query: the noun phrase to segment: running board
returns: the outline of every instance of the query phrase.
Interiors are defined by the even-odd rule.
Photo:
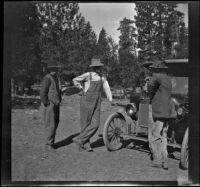
[[[173,143],[168,143],[168,146],[170,146],[174,148],[180,148],[181,150],[181,145]]]
[[[135,135],[123,134],[125,135],[120,135],[125,139],[131,139],[138,140],[146,142],[148,142],[148,139],[146,138],[140,137]],[[168,146],[175,148],[181,148],[181,145],[173,143],[168,143]]]
[[[147,142],[148,142],[148,139],[146,138],[141,137],[134,135],[124,134],[126,135],[120,135],[125,139],[133,139],[142,141]]]

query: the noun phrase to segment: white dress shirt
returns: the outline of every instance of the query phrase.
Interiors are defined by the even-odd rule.
[[[88,73],[85,73],[73,79],[73,82],[75,86],[81,89],[86,93],[89,88],[90,84],[90,81],[98,81],[100,80],[100,76],[97,73],[93,72],[86,72]],[[112,101],[112,95],[108,82],[105,78],[106,77],[102,77],[103,87],[105,93],[109,101]],[[90,77],[90,73],[91,73],[91,80]]]

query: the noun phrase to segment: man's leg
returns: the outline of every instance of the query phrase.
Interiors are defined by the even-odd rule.
[[[79,135],[74,138],[73,139],[73,140],[76,144],[79,151],[85,150],[84,149],[84,145],[82,144],[84,144],[83,140],[84,141],[82,138],[82,134],[85,132],[86,128],[90,125],[92,112],[91,108],[87,107],[85,107],[85,104],[81,102],[80,107],[80,117],[81,131]]]
[[[152,126],[152,131],[151,144],[150,148],[151,147],[153,154],[153,164],[156,166],[160,166],[160,168],[162,163],[161,159],[162,155],[161,157],[162,140],[162,138],[160,134],[163,127],[163,122],[157,120]]]
[[[89,136],[84,146],[87,152],[88,151],[90,152],[94,150],[92,149],[90,143],[90,139],[97,131],[99,127],[100,121],[100,111],[98,110],[96,110],[95,113],[94,113],[91,121],[90,130],[88,134]]]
[[[162,147],[161,151],[162,161],[163,167],[164,169],[168,169],[168,158],[167,143],[167,136],[168,126],[164,126],[162,132],[162,138],[161,149]]]
[[[98,129],[100,121],[100,112],[99,110],[95,110],[95,111],[93,115],[89,125],[84,129],[79,136],[79,137],[83,143],[84,145],[87,142],[89,142],[90,138],[95,134]]]
[[[148,128],[148,137],[149,147],[151,154],[153,154],[152,147],[152,141],[153,139],[152,130],[154,126],[154,122],[152,114],[152,105],[149,104],[149,113]]]
[[[45,149],[49,151],[53,151],[53,147],[55,138],[55,133],[58,125],[59,119],[59,109],[57,107],[59,106],[54,107],[56,106],[52,103],[51,102],[49,106],[45,108],[45,118],[44,116],[45,122],[45,132],[46,136]]]
[[[57,130],[60,119],[60,105],[54,105],[54,115],[55,127],[53,133],[53,147],[55,142],[56,130]]]

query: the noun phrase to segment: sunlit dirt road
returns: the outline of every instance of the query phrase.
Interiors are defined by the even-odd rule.
[[[64,96],[61,108],[60,123],[57,130],[56,138],[57,154],[55,155],[51,155],[45,159],[43,158],[44,132],[44,127],[42,121],[42,110],[41,108],[33,110],[27,109],[12,109],[12,181],[88,181],[99,181],[103,182],[108,181],[117,181],[121,182],[128,181],[178,181],[180,184],[182,180],[187,180],[187,171],[179,170],[179,160],[170,158],[169,161],[169,169],[166,170],[150,167],[150,157],[147,148],[139,150],[124,148],[117,151],[109,152],[104,145],[102,138],[97,135],[102,132],[103,126],[108,115],[117,110],[117,106],[113,107],[104,99],[102,103],[101,116],[101,124],[98,132],[92,139],[92,147],[94,148],[94,152],[78,152],[75,146],[71,139],[76,136],[80,129],[79,118],[79,102],[80,96],[76,95],[72,96]]]

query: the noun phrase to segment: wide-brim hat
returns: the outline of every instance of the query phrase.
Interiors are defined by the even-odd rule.
[[[144,79],[145,81],[145,82],[150,80],[150,77],[148,76]]]
[[[100,67],[105,65],[101,63],[100,59],[93,58],[91,61],[91,65],[90,63],[89,67]]]
[[[60,65],[52,65],[48,66],[48,68],[62,68],[62,66]]]
[[[143,63],[142,66],[146,68],[150,68],[148,67],[150,66],[154,63],[151,61],[147,61]]]
[[[159,61],[155,61],[151,66],[150,64],[149,68],[156,69],[168,69],[168,68],[165,63],[166,62],[162,61],[158,60]]]
[[[57,63],[54,61],[50,62],[48,62],[47,65],[48,68],[61,68],[62,66],[62,65]]]

